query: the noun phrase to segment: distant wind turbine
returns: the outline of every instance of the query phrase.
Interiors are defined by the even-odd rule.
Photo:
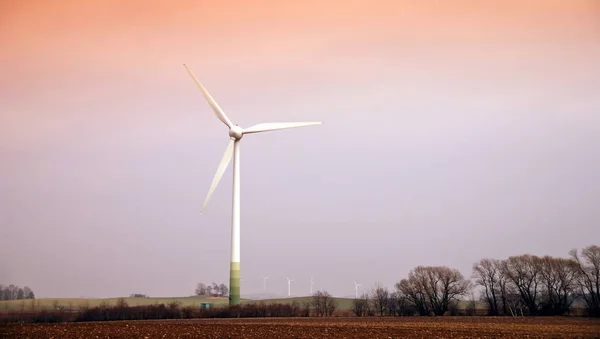
[[[322,124],[322,122],[298,122],[276,123],[260,123],[247,128],[243,128],[233,123],[185,63],[184,66],[208,103],[216,117],[228,127],[229,142],[212,182],[201,210],[203,212],[216,187],[233,157],[233,187],[231,241],[231,247],[229,301],[229,305],[236,305],[240,304],[240,141],[244,135],[300,127],[316,125]]]
[[[310,284],[310,294],[312,297],[313,293],[313,288],[314,282],[313,277],[311,277]]]
[[[267,291],[266,290],[267,281],[268,277],[262,277],[263,281],[263,291]]]
[[[288,282],[288,296],[291,296],[291,282],[295,281],[294,280],[286,277],[286,278]]]
[[[355,298],[358,299],[358,288],[362,285],[355,283],[357,282],[354,282],[355,288]]]

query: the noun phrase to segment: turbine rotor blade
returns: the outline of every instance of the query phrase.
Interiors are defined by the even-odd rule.
[[[293,128],[310,126],[317,125],[321,125],[323,122],[289,122],[285,123],[262,123],[243,129],[242,133],[245,134],[264,132],[285,129]]]
[[[203,205],[200,213],[203,212],[215,189],[220,180],[224,173],[232,158],[233,154],[234,139],[230,139],[224,154],[211,184],[210,188]]]
[[[206,89],[186,64],[184,66],[198,87],[201,91],[207,102],[208,102],[217,118],[230,128],[232,128],[233,124],[227,116],[212,97]]]

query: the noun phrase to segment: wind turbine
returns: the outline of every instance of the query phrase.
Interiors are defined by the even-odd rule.
[[[201,213],[203,212],[208,202],[228,165],[233,157],[233,188],[232,211],[231,246],[230,275],[230,284],[229,305],[240,305],[240,142],[243,136],[247,134],[257,133],[292,128],[316,125],[322,124],[322,122],[299,122],[277,123],[261,123],[247,128],[243,128],[232,123],[228,117],[185,63],[184,66],[202,93],[204,97],[212,109],[217,118],[227,126],[229,130],[229,142],[212,182],[202,208]]]
[[[263,281],[263,291],[267,291],[266,290],[267,281],[268,277],[262,277]]]
[[[288,297],[291,296],[291,282],[295,281],[294,280],[286,277],[286,278],[288,282]]]
[[[313,277],[311,277],[310,284],[310,294],[312,297],[313,293],[313,288],[314,282]]]
[[[362,286],[361,285],[356,283],[357,282],[354,282],[355,288],[355,298],[358,299],[358,287]]]

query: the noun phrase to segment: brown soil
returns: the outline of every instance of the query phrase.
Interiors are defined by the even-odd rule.
[[[0,337],[5,338],[275,338],[279,339],[284,338],[600,338],[600,319],[557,317],[548,318],[442,317],[437,318],[417,317],[395,317],[393,318],[274,318],[252,319],[211,319],[95,322],[79,323],[41,324],[13,324],[0,326]]]

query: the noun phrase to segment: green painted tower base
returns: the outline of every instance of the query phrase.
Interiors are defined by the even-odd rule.
[[[229,305],[240,305],[240,262],[230,262],[230,280],[229,301]]]

